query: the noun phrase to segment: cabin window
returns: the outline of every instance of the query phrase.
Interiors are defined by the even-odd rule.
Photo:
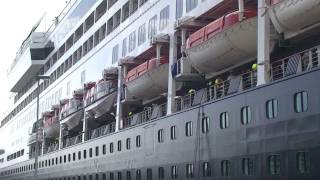
[[[138,3],[139,0],[130,0],[130,8],[131,6],[130,11],[130,15],[134,13],[138,8],[139,4],[139,1]]]
[[[267,159],[268,171],[270,175],[279,175],[280,173],[281,162],[280,155],[269,155]]]
[[[198,4],[198,0],[186,0],[186,11],[188,12],[192,10],[197,7]]]
[[[82,37],[83,33],[83,24],[81,24],[75,32],[74,35],[74,44],[76,42]]]
[[[164,179],[165,174],[164,169],[163,167],[159,167],[158,172],[158,179],[160,180],[164,180],[165,178]]]
[[[107,22],[107,34],[110,34],[113,30],[113,26],[114,22],[113,21],[113,17],[111,17]]]
[[[171,178],[173,179],[177,179],[178,178],[177,167],[178,166],[171,166]]]
[[[139,46],[145,42],[146,40],[146,27],[145,26],[147,25],[144,24],[140,26],[138,30],[138,46]]]
[[[78,160],[81,160],[81,151],[78,151]]]
[[[93,155],[93,151],[91,147],[89,150],[89,157],[91,158]]]
[[[188,137],[192,136],[193,132],[193,126],[191,121],[189,122],[187,122],[186,125],[185,129],[186,133],[187,138]]]
[[[108,9],[112,7],[118,0],[108,0]]]
[[[128,138],[126,140],[126,148],[128,151],[131,147],[131,140],[132,139]]]
[[[297,168],[299,173],[302,174],[306,174],[310,172],[310,160],[309,153],[304,151],[302,152],[298,152],[296,156],[297,162]]]
[[[122,180],[122,173],[120,172],[117,173],[118,177],[118,180]]]
[[[91,175],[89,175],[89,180],[93,180],[93,176]]]
[[[149,0],[140,0],[140,2],[139,6],[141,7],[144,3],[148,1]]]
[[[77,160],[76,159],[76,153],[73,153],[73,161]]]
[[[114,180],[114,173],[112,172],[110,172],[109,177],[110,180]]]
[[[99,44],[100,40],[99,35],[100,35],[99,32],[99,28],[94,34],[94,46],[97,46]]]
[[[137,136],[136,137],[136,147],[141,147],[141,136],[139,135]]]
[[[87,44],[88,48],[88,53],[91,49],[92,51],[93,45],[93,35],[88,39],[87,43],[88,42]]]
[[[130,14],[129,5],[129,0],[127,3],[123,5],[122,10],[122,21],[124,21],[128,18]]]
[[[170,10],[169,6],[166,6],[165,8],[160,11],[160,22],[159,29],[161,30],[165,29],[168,25],[169,21],[169,16]]]
[[[243,175],[250,176],[252,176],[254,171],[254,164],[252,159],[248,158],[243,158],[242,161],[242,171]]]
[[[87,19],[85,21],[85,33],[87,31],[93,26],[94,22],[94,13],[91,13]]]
[[[183,13],[183,1],[185,0],[177,0],[176,3],[176,19],[178,19],[182,17]]]
[[[193,164],[187,164],[186,167],[186,177],[189,178],[193,178],[194,176],[194,168]]]
[[[211,177],[211,167],[209,162],[203,162],[203,177]]]
[[[205,116],[202,118],[202,132],[205,133],[209,132],[209,121],[210,121],[209,117]]]
[[[100,4],[96,9],[95,14],[95,22],[97,22],[105,13],[107,9],[107,0],[103,0]]]
[[[132,172],[128,171],[126,173],[126,180],[131,180],[131,173]]]
[[[85,149],[83,152],[83,158],[86,159],[87,155],[87,151]]]
[[[306,91],[301,91],[303,92],[299,92],[294,95],[294,109],[296,113],[299,113],[307,111],[308,107],[308,96]]]
[[[161,143],[164,141],[163,136],[163,131],[165,130],[161,129],[159,130],[158,131],[158,142]]]
[[[268,119],[272,119],[277,117],[278,113],[278,100],[274,99],[272,99],[266,102],[266,115]]]
[[[105,143],[102,147],[102,152],[104,156],[106,153],[106,146]]]
[[[220,127],[221,129],[225,129],[229,127],[229,122],[228,113],[226,112],[224,112],[220,114]]]
[[[66,42],[66,51],[67,51],[72,47],[73,43],[73,36],[71,36],[71,38],[70,36]]]
[[[113,26],[114,24],[113,29],[114,29],[118,27],[120,25],[121,21],[121,9],[118,11],[117,11],[113,17],[114,21],[113,19],[114,23]]]
[[[99,156],[99,148],[100,147],[96,146],[95,151],[95,155],[98,156]]]
[[[65,44],[64,44],[59,48],[58,53],[58,59],[59,59],[64,55],[65,51]]]
[[[62,164],[62,156],[60,156],[60,164]],[[42,167],[43,165],[43,160],[42,162]]]
[[[221,162],[221,176],[230,176],[231,172],[231,164],[229,160],[224,160],[222,161]]]
[[[66,163],[66,159],[67,159],[66,155],[64,155],[64,163]]]
[[[152,169],[148,168],[147,169],[147,180],[152,180]]]
[[[117,145],[118,149],[116,150],[121,151],[122,147],[122,143],[120,139],[117,143],[118,147]]]
[[[71,154],[68,154],[68,162],[72,161],[71,160]]]
[[[112,143],[110,143],[109,148],[110,153],[113,153],[114,151],[114,144]]]
[[[251,109],[249,106],[244,106],[246,107],[242,107],[241,110],[241,123],[244,125],[249,124],[251,121],[252,120]]]
[[[156,26],[157,22],[157,15],[153,16],[149,21],[148,32],[148,39],[151,39],[157,32]]]
[[[129,36],[129,52],[131,52],[135,49],[136,39],[136,31],[133,31]]]
[[[107,180],[106,174],[104,172],[102,175],[102,180]]]
[[[105,38],[106,34],[106,24],[104,24],[100,27],[99,32],[99,42],[100,42]]]
[[[171,140],[177,139],[176,138],[176,126],[171,126],[170,130],[171,132],[170,131],[170,136]]]
[[[127,38],[124,38],[122,42],[122,57],[126,57],[127,49]]]
[[[116,63],[118,61],[119,45],[118,44],[114,46],[112,50],[112,64]]]
[[[142,179],[141,176],[141,170],[139,169],[137,170],[136,171],[136,180],[141,180]]]

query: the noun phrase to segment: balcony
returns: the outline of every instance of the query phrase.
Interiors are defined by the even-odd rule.
[[[19,92],[26,84],[28,82],[39,72],[45,63],[47,57],[53,49],[53,43],[49,42],[49,43],[45,42],[45,38],[44,33],[33,33],[23,44],[14,61],[11,67],[8,75],[9,81],[9,87],[12,92]]]

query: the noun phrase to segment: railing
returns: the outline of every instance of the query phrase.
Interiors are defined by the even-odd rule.
[[[318,67],[320,66],[320,46],[316,47],[314,47],[310,49],[297,53],[288,57],[275,61],[271,63],[271,80],[274,81],[301,72],[307,71],[313,68]]]
[[[63,146],[64,148],[67,147],[77,144],[82,142],[82,134],[79,134],[79,135],[69,138],[64,139],[63,142]]]
[[[96,129],[90,130],[86,132],[86,140],[94,139],[110,133],[115,132],[115,123],[111,123],[100,127]]]
[[[44,152],[45,153],[47,153],[55,151],[59,149],[59,143],[51,143]]]

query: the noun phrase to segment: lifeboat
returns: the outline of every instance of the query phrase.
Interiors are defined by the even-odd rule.
[[[298,34],[305,29],[307,29],[315,25],[320,22],[320,0],[271,0],[270,13],[270,17],[273,23],[276,30],[280,33],[284,33],[285,38],[289,38],[293,36]]]
[[[196,32],[189,36],[187,43],[186,53],[192,65],[200,72],[208,74],[214,73],[231,66],[247,61],[251,58],[256,57],[257,47],[257,14],[255,10],[248,10],[244,12],[244,18],[241,22],[239,19],[239,12],[234,12],[224,16],[214,21]]]
[[[168,66],[169,61],[167,57],[161,57],[158,64],[156,58],[149,60],[130,70],[125,78],[126,92],[126,98],[131,99],[138,99],[147,100],[167,91],[168,76],[169,64]]]
[[[113,73],[105,70],[103,76],[104,78],[96,83],[91,83],[91,85],[93,85],[88,93],[91,94],[86,96],[84,101],[90,103],[87,103],[85,107],[85,111],[94,114],[95,118],[97,118],[110,111],[112,107],[116,101],[117,93],[116,88],[117,90],[117,71]]]
[[[60,101],[60,119],[61,123],[66,125],[69,131],[75,127],[79,124],[83,117],[84,112],[83,107],[83,102],[82,104],[83,98],[83,89],[74,91],[73,96],[73,98],[69,99],[65,99]]]
[[[58,115],[57,117],[55,111],[59,111],[57,109],[53,109],[55,110],[45,112],[42,114],[43,120],[43,127],[45,134],[46,138],[51,138],[59,136],[59,131],[60,125],[58,119]]]

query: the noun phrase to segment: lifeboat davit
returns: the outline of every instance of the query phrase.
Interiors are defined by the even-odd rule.
[[[297,34],[307,28],[307,29],[320,22],[320,0],[271,0],[270,13],[270,17],[273,23],[276,30],[280,33],[284,33],[285,38],[289,38]]]
[[[68,129],[69,130],[70,130],[77,126],[83,118],[84,112],[83,105],[82,100],[83,102],[83,89],[74,91],[73,98],[69,99],[65,99],[60,101],[61,110],[60,111],[60,119],[61,123],[66,125]]]
[[[169,62],[168,57],[161,57],[158,64],[156,58],[149,60],[143,63],[129,71],[125,79],[126,91],[126,98],[133,99],[147,100],[167,91],[168,79]]]
[[[257,14],[255,10],[248,10],[244,12],[244,19],[240,21],[239,18],[239,12],[233,12],[214,21],[191,35],[190,36],[187,41],[187,46],[186,53],[193,66],[199,71],[203,73],[210,74],[214,73],[226,68],[240,63],[244,61],[247,61],[251,58],[256,57],[257,49]]]
[[[58,120],[58,116],[55,116],[55,111],[57,110],[54,110],[45,112],[42,114],[43,118],[43,128],[45,133],[45,137],[47,138],[51,138],[59,136],[59,131],[60,125]]]

